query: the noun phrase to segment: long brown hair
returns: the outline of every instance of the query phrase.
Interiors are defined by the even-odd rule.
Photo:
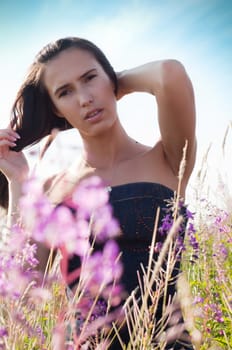
[[[42,75],[47,62],[51,61],[62,52],[68,49],[73,48],[81,49],[90,52],[100,64],[113,83],[116,95],[117,91],[117,77],[110,63],[102,51],[94,44],[86,39],[75,37],[67,37],[48,44],[39,52],[29,70],[25,80],[19,90],[12,108],[10,123],[11,128],[17,132],[20,136],[16,146],[11,149],[17,152],[22,150],[26,147],[35,144],[43,138],[51,133],[53,129],[65,130],[73,127],[64,118],[60,118],[55,114],[52,102],[46,89],[43,83]],[[8,205],[8,183],[6,178],[0,171],[0,205],[6,209]]]

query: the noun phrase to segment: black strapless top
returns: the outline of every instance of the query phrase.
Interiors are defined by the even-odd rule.
[[[159,228],[162,220],[167,214],[167,200],[171,200],[174,196],[173,190],[161,184],[148,182],[139,182],[115,186],[109,188],[110,194],[110,202],[113,208],[114,215],[119,221],[122,232],[122,235],[117,240],[122,253],[121,257],[124,271],[121,281],[124,287],[129,294],[138,286],[138,282],[137,271],[141,272],[141,263],[145,269],[148,264],[149,252],[149,248],[151,244],[155,221],[156,217],[157,209],[160,208],[159,223]],[[80,257],[74,256],[69,262],[69,273],[80,266]],[[171,348],[175,350],[182,349],[188,349],[193,350],[192,345],[189,343],[184,346],[177,342],[164,348],[167,349]],[[162,316],[162,298],[158,304],[155,316],[158,321]],[[129,334],[126,329],[122,329],[120,335],[126,345],[129,341]],[[164,242],[166,236],[158,230],[156,234],[156,242]],[[111,345],[110,350],[120,350],[121,346],[116,338]],[[175,291],[175,282],[168,285],[168,295],[174,295]],[[181,262],[177,260],[173,274],[173,278],[179,271]],[[179,235],[184,239],[184,226]],[[184,215],[184,208],[181,214]],[[156,260],[158,253],[154,257]],[[76,284],[74,282],[70,287]]]
[[[117,239],[122,255],[122,260],[124,271],[122,279],[123,285],[129,294],[138,284],[137,270],[141,272],[141,264],[145,267],[147,266],[149,254],[149,247],[151,243],[156,215],[158,207],[160,208],[159,224],[166,214],[167,205],[166,200],[170,200],[174,196],[174,192],[169,188],[161,184],[148,182],[139,182],[109,187],[110,195],[109,201],[113,208],[114,215],[119,221],[122,232],[122,235]],[[80,258],[74,255],[69,261],[69,273],[80,266]],[[164,242],[165,236],[160,234],[158,230],[156,234],[156,242]],[[71,287],[76,283],[74,282],[69,286]]]

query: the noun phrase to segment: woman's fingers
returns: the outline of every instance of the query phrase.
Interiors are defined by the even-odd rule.
[[[0,158],[1,158],[5,157],[8,153],[9,149],[9,147],[14,147],[16,146],[16,142],[20,137],[16,132],[11,129],[7,128],[9,129],[0,129]]]
[[[13,130],[11,129],[0,129],[0,139],[4,139],[5,138],[10,140],[15,141],[20,138],[20,135]]]
[[[13,141],[16,141],[12,139],[12,141],[5,138],[3,139],[0,138],[0,147],[7,146],[12,147],[16,146],[16,143]]]

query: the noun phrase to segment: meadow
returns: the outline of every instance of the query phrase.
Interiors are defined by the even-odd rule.
[[[73,216],[65,206],[61,206],[55,211],[43,193],[40,180],[33,178],[26,184],[21,202],[22,224],[15,224],[12,228],[7,228],[2,217],[2,236],[0,250],[0,350],[70,350],[87,348],[96,349],[107,349],[113,333],[120,338],[119,329],[125,321],[130,334],[131,341],[127,348],[121,343],[121,349],[135,349],[139,350],[164,349],[168,342],[180,332],[182,325],[178,324],[172,316],[172,304],[164,304],[164,321],[154,325],[153,317],[160,295],[164,293],[171,278],[171,272],[177,258],[176,250],[182,253],[181,265],[183,270],[178,279],[178,290],[176,302],[180,304],[184,317],[185,325],[191,337],[195,350],[232,349],[232,213],[229,207],[231,199],[226,182],[220,184],[227,196],[221,206],[209,200],[207,184],[207,161],[203,159],[202,165],[197,175],[196,188],[193,208],[187,208],[188,223],[186,229],[184,242],[178,245],[175,239],[182,220],[178,213],[180,203],[178,195],[170,205],[170,211],[164,223],[168,234],[165,244],[161,247],[158,261],[154,262],[153,253],[156,249],[155,236],[158,229],[156,219],[148,266],[138,278],[139,287],[142,298],[139,305],[135,292],[124,300],[124,292],[120,280],[123,270],[120,260],[120,253],[116,241],[119,227],[110,212],[107,194],[99,178],[93,178],[77,187],[73,197],[73,204],[80,214]],[[42,276],[37,269],[36,251],[40,242],[51,249],[46,271]],[[82,267],[70,274],[67,270],[67,259],[74,253],[80,256]],[[66,283],[79,280],[75,292],[66,288]],[[95,241],[104,245],[101,252],[93,252],[93,245]],[[229,128],[222,147],[224,153],[231,132]],[[165,332],[165,322],[169,322],[172,326]],[[162,269],[164,259],[167,263],[166,271]],[[155,293],[152,288],[154,282],[157,287]],[[53,263],[53,252],[58,250]],[[31,243],[31,239],[38,243]]]

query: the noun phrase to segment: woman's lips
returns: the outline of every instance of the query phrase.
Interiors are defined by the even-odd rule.
[[[103,109],[95,109],[87,113],[84,119],[87,120],[93,121],[97,120],[101,117]]]

